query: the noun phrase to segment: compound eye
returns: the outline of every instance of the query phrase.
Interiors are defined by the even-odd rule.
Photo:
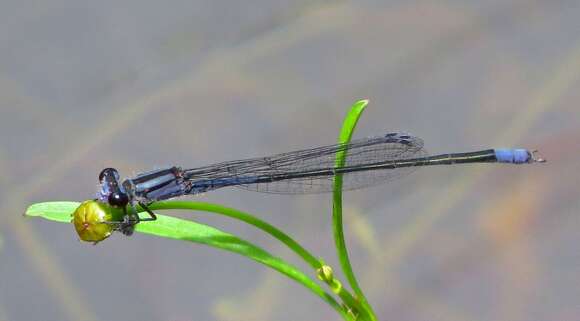
[[[118,180],[119,179],[119,175],[117,170],[113,168],[106,168],[102,170],[99,175],[99,181],[102,182],[105,177],[108,176],[112,177]]]
[[[129,200],[127,194],[118,192],[113,192],[115,193],[110,194],[108,198],[108,203],[113,206],[118,207],[124,207],[128,204]]]

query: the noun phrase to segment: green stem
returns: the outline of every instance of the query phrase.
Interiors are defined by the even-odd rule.
[[[245,222],[262,230],[279,240],[286,245],[318,272],[323,266],[322,262],[314,256],[289,236],[277,228],[270,224],[248,213],[216,204],[202,202],[182,201],[159,201],[148,206],[152,210],[192,210],[215,213],[236,219]],[[349,291],[340,286],[340,281],[334,279],[332,285],[327,282],[334,293],[339,296],[347,308],[341,307],[340,311],[342,315],[347,321],[354,317],[348,312],[353,310],[360,311],[364,308]],[[311,289],[317,294],[327,301],[336,309],[336,305],[340,306],[331,298],[334,302],[329,302],[328,295],[322,293],[317,289]],[[138,211],[143,211],[139,207]]]
[[[365,309],[364,310],[368,316],[369,320],[376,320],[376,317],[372,309],[360,287],[353,271],[349,258],[345,242],[344,235],[342,217],[342,174],[335,175],[333,198],[333,233],[338,257],[343,271],[350,285]],[[362,100],[355,103],[345,118],[339,139],[339,143],[345,144],[349,142],[351,138],[359,118],[368,103],[368,100]],[[345,166],[346,156],[348,151],[342,151],[336,154],[335,167],[339,168]]]
[[[213,227],[195,222],[158,214],[156,222],[139,224],[135,227],[135,231],[159,237],[207,245],[219,249],[239,254],[271,268],[296,281],[321,298],[332,307],[346,320],[351,321],[355,320],[348,307],[338,302],[332,294],[324,290],[320,284],[297,268],[257,246],[236,236],[219,230]],[[46,202],[30,205],[24,215],[34,217],[42,217],[49,220],[70,224],[71,218],[82,203],[74,202]],[[207,210],[214,206],[216,211],[221,207],[217,205],[189,202],[164,202],[151,207],[158,209],[182,209]],[[97,208],[92,208],[93,213],[100,217],[99,214],[114,215],[110,211],[118,211],[101,203]],[[100,223],[99,219],[90,221],[92,223]],[[173,203],[181,203],[181,205],[172,207]],[[97,203],[94,199],[86,202]],[[94,211],[103,211],[107,213],[98,213]]]
[[[357,317],[362,314],[362,320],[370,320],[370,318],[364,307],[361,304],[352,294],[343,287],[341,282],[334,277],[333,271],[331,267],[323,264],[322,268],[317,271],[319,279],[324,282],[330,287],[332,291],[340,297],[346,306],[348,313],[356,320],[361,320]]]
[[[321,267],[320,261],[294,240],[289,236],[274,226],[248,213],[231,208],[211,203],[186,201],[162,201],[154,203],[149,206],[150,209],[155,210],[183,209],[209,212],[219,214],[239,220],[254,226],[266,232],[282,242],[303,259],[315,270]]]

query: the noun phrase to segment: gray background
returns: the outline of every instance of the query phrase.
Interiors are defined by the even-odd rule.
[[[361,1],[356,3],[329,1],[0,1],[0,320],[339,320],[337,313],[299,285],[243,257],[206,247],[142,235],[127,238],[118,234],[96,246],[79,242],[72,226],[20,216],[30,203],[52,200],[82,200],[94,197],[99,170],[112,165],[126,175],[166,165],[193,166],[334,143],[344,114],[353,102],[365,97],[372,101],[360,122],[356,137],[401,130],[423,137],[431,153],[473,150],[490,147],[538,148],[550,162],[544,165],[520,166],[483,165],[430,168],[386,185],[345,195],[345,226],[351,255],[361,283],[381,320],[580,320],[580,219],[579,215],[580,145],[580,6],[577,1]],[[277,196],[230,189],[195,197],[252,212],[295,236],[306,247],[337,269],[330,222],[330,196]],[[214,225],[258,244],[310,272],[292,253],[253,227],[203,213],[182,212],[172,214]]]

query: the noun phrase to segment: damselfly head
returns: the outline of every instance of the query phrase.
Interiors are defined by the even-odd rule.
[[[119,184],[120,177],[118,171],[113,168],[104,168],[99,175],[100,188],[97,196],[100,201],[108,204],[114,207],[120,208],[124,208],[128,205],[129,201],[129,197],[125,191],[122,185]]]

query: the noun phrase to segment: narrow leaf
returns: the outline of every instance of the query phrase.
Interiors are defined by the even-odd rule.
[[[36,203],[28,207],[24,215],[34,217],[40,217],[44,218],[48,220],[67,223],[71,223],[71,215],[80,204],[79,202],[61,201],[55,201],[51,202]]]
[[[376,318],[359,285],[352,268],[349,258],[345,242],[342,218],[342,174],[337,174],[334,179],[333,202],[333,233],[338,257],[344,273],[350,285],[362,304],[365,311],[361,311],[361,313],[367,313],[363,316],[371,320],[375,320]],[[368,100],[360,100],[353,105],[343,121],[343,126],[341,130],[338,143],[344,144],[349,143],[357,123],[365,108],[369,102]],[[348,150],[337,153],[335,161],[335,167],[344,167]]]
[[[158,214],[156,222],[145,222],[136,225],[135,231],[156,236],[202,244],[240,254],[276,270],[301,284],[325,301],[341,314],[345,320],[349,318],[345,311],[331,295],[323,290],[315,281],[295,267],[281,259],[272,255],[260,247],[233,235],[207,225],[191,221]],[[58,222],[70,223],[71,215],[81,203],[75,202],[45,202],[31,205],[25,212],[25,216],[39,217]]]

